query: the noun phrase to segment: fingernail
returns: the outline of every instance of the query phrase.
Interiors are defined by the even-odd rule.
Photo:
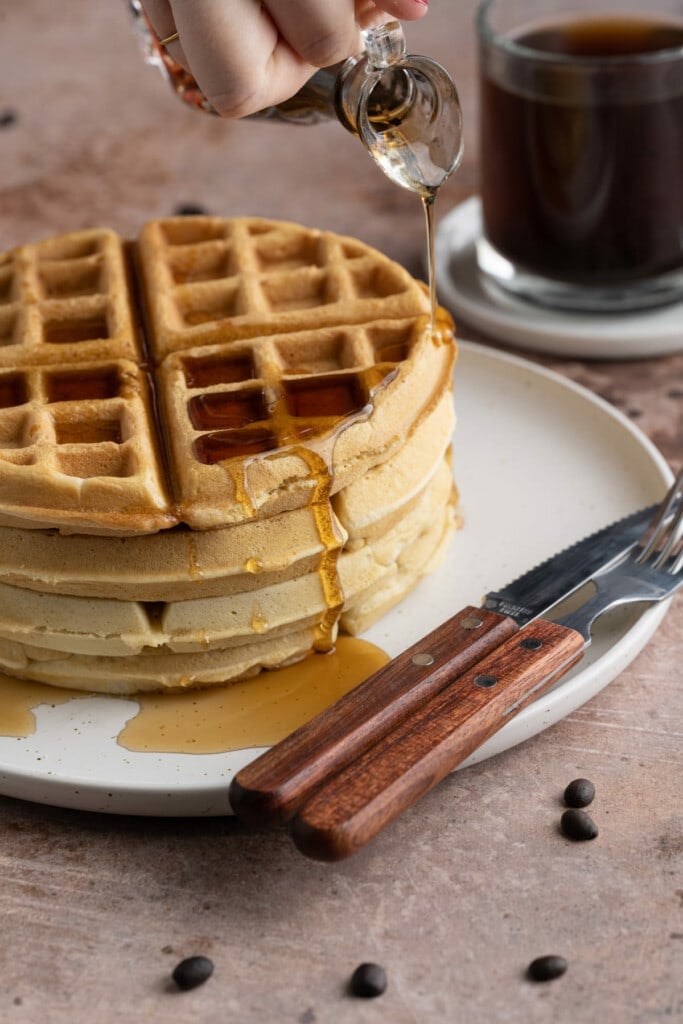
[[[415,3],[421,6],[428,7],[428,4],[429,0],[414,0]]]

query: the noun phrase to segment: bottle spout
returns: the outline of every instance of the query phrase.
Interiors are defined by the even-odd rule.
[[[407,54],[403,30],[398,22],[391,23],[363,32],[366,51],[340,79],[337,109],[343,123],[357,134],[376,163],[389,178],[403,187],[424,195],[433,194],[459,165],[463,150],[462,113],[454,80],[441,64],[427,57]]]
[[[402,27],[398,21],[392,21],[376,27],[363,30],[361,34],[363,40],[365,53],[369,70],[386,68],[404,58],[406,54],[406,42]]]

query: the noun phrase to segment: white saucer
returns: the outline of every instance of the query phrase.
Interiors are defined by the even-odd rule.
[[[667,355],[683,350],[683,302],[653,310],[616,316],[608,314],[584,314],[546,309],[486,287],[477,266],[475,244],[481,233],[481,204],[478,197],[472,197],[456,207],[441,221],[436,233],[436,277],[439,300],[456,318],[461,317],[471,326],[498,340],[529,350],[569,357],[611,359],[644,358]]]

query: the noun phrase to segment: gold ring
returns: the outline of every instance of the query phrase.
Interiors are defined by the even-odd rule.
[[[179,34],[177,30],[171,34],[159,40],[159,46],[166,46],[175,41],[179,39]]]

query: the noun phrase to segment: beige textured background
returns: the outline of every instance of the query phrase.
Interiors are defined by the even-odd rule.
[[[351,1024],[449,1022],[652,1024],[680,1018],[683,934],[680,813],[682,708],[681,681],[683,603],[679,601],[643,655],[598,697],[537,739],[446,781],[354,861],[335,867],[308,863],[281,834],[249,834],[233,820],[146,820],[96,816],[0,798],[0,1020],[18,1024],[100,1022]],[[139,57],[122,2],[99,0],[6,0],[0,6],[0,110],[17,110],[16,124],[0,129],[0,248],[81,226],[105,223],[133,235],[144,221],[192,201],[220,215],[250,213],[294,219],[358,235],[417,271],[423,247],[422,215],[415,197],[392,186],[372,167],[358,143],[335,124],[300,130],[271,125],[221,122],[184,109]],[[683,356],[627,363],[583,362],[547,358],[542,361],[602,395],[635,419],[675,466],[683,461]],[[468,131],[466,163],[439,200],[441,213],[477,189],[476,100],[471,2],[433,0],[426,20],[408,29],[410,50],[430,53],[448,66],[460,84]],[[589,776],[598,787],[593,812],[602,832],[594,843],[572,844],[558,833],[562,788],[577,775]],[[374,1002],[353,1001],[343,990],[349,974],[361,960],[376,960],[389,971],[389,990]],[[215,976],[194,992],[178,993],[169,984],[170,971],[181,957],[202,952],[215,960]],[[571,964],[565,977],[536,987],[523,978],[529,960],[548,951],[564,954]]]

